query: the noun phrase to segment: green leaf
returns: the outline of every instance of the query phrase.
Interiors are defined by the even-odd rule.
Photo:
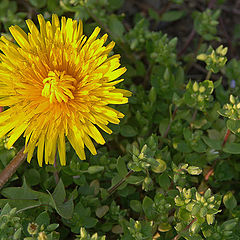
[[[113,36],[115,36],[117,38],[122,38],[123,36],[124,31],[125,33],[125,29],[122,23],[118,18],[116,15],[111,15],[109,18],[109,28]]]
[[[125,161],[124,162],[124,158],[119,157],[117,161],[117,170],[119,174],[121,177],[125,177],[126,176],[128,172]]]
[[[145,196],[143,201],[142,206],[144,212],[146,216],[149,220],[153,220],[156,216],[156,212],[153,207],[154,203],[152,199],[147,196]]]
[[[66,198],[66,194],[65,190],[64,185],[61,179],[60,179],[52,195],[53,198],[55,202],[59,202],[60,203],[64,202],[65,198]]]
[[[205,136],[202,136],[203,141],[211,148],[217,150],[221,150],[222,146],[221,148],[221,143],[223,142],[213,139],[211,139]]]
[[[177,11],[171,10],[173,11],[168,11],[163,14],[161,18],[161,21],[170,22],[175,21],[183,17],[186,13],[185,11]]]
[[[23,183],[22,187],[12,187],[4,188],[1,192],[1,194],[5,197],[10,199],[21,200],[39,200],[39,203],[48,205],[51,200],[48,194],[32,190],[26,183],[25,177]]]
[[[15,207],[18,209],[16,210],[21,210],[26,208],[26,209],[38,207],[42,204],[37,200],[23,200],[17,199],[19,200],[13,199],[0,199],[0,208],[2,208],[8,202],[11,207]]]
[[[28,184],[28,185],[33,186],[37,185],[39,184],[41,180],[39,171],[38,171],[35,169],[28,169],[30,170],[26,170],[24,174],[25,177]]]
[[[35,221],[39,226],[43,225],[48,226],[50,223],[50,218],[48,213],[46,212],[48,211],[45,211],[43,212],[37,217]]]
[[[240,128],[240,121],[238,120],[236,120],[228,119],[226,123],[227,128],[233,132],[233,133],[238,134],[239,134]]]
[[[238,143],[226,143],[223,149],[224,152],[234,154],[240,154],[240,144]]]
[[[157,163],[158,161],[158,166],[151,166],[152,171],[156,173],[161,173],[165,171],[167,167],[167,166],[166,162],[160,159],[156,159]]]
[[[98,207],[95,212],[97,217],[100,218],[102,218],[109,210],[109,206],[105,205],[104,206]]]
[[[180,152],[184,153],[188,153],[192,152],[192,151],[191,147],[184,141],[182,140],[178,141],[180,142],[174,143],[173,147],[179,151]]]
[[[233,230],[238,223],[238,218],[233,218],[235,219],[231,219],[229,220],[224,222],[221,226],[221,227],[224,231],[228,231]]]
[[[141,212],[142,210],[142,206],[140,201],[138,200],[131,200],[130,203],[130,207],[136,212]]]
[[[223,202],[226,208],[230,210],[231,211],[237,206],[237,202],[235,197],[234,196],[232,192],[229,192],[225,194],[223,198]]]
[[[51,231],[49,232],[56,230],[58,228],[59,224],[53,223],[55,224],[51,224],[47,226],[47,231]]]
[[[66,219],[70,219],[72,216],[74,207],[73,200],[71,199],[63,203],[58,203],[54,202],[55,208],[58,214],[64,218]],[[54,201],[53,198],[52,200]]]
[[[29,0],[29,1],[33,6],[37,8],[41,8],[45,6],[46,4],[46,0]]]
[[[104,170],[104,166],[100,166],[94,165],[96,166],[90,166],[87,171],[88,171],[89,174],[95,174]]]
[[[58,214],[64,218],[68,219],[72,217],[74,207],[72,197],[70,200],[66,201],[65,202],[66,194],[65,189],[63,183],[61,179],[60,179],[53,193],[53,194],[48,193],[51,197],[52,203]]]
[[[167,173],[166,172],[162,173],[163,174],[157,176],[157,181],[161,188],[164,188],[162,189],[167,190],[169,187],[171,183],[170,179]]]
[[[132,126],[128,125],[124,125],[120,127],[120,134],[125,137],[133,137],[137,135],[137,132]]]

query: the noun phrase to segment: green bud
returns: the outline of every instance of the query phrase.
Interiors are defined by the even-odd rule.
[[[47,236],[45,232],[43,231],[44,232],[40,232],[38,235],[38,236],[37,240],[47,240]]]
[[[152,105],[153,104],[156,102],[157,95],[156,91],[154,87],[152,87],[149,93],[149,99]]]
[[[81,237],[82,239],[83,237],[83,239],[88,237],[87,230],[86,232],[85,228],[81,227],[80,231]]]
[[[167,67],[164,73],[164,77],[163,75],[165,81],[169,81],[170,79],[170,73],[168,68]]]
[[[199,90],[199,87],[197,82],[194,82],[193,87],[193,91],[196,92]]]
[[[200,54],[197,56],[197,60],[204,61],[207,59],[207,55],[205,54]]]
[[[232,104],[236,104],[234,103],[236,102],[234,96],[232,95],[230,95],[230,101]]]
[[[223,48],[223,45],[221,45],[216,49],[216,53],[222,56],[225,56],[228,50],[228,48],[227,47]]]
[[[208,214],[207,213],[206,218],[208,225],[210,225],[214,222],[214,218],[215,218],[213,214]]]
[[[199,91],[201,93],[205,92],[206,88],[204,86],[200,86]]]
[[[195,195],[197,201],[200,201],[201,197],[201,196],[197,191]]]

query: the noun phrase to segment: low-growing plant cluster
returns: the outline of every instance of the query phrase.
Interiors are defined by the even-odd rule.
[[[152,1],[120,0],[31,0],[27,1],[4,0],[0,1],[0,27],[1,35],[14,42],[9,30],[10,25],[17,25],[28,32],[24,19],[31,18],[37,25],[37,14],[41,13],[47,21],[53,13],[83,21],[84,34],[89,36],[98,25],[101,29],[101,36],[106,33],[116,44],[113,53],[121,55],[121,64],[127,68],[124,79],[118,86],[133,92],[127,104],[113,106],[125,115],[119,125],[108,124],[113,133],[109,135],[102,131],[106,144],[102,146],[95,144],[98,153],[94,156],[86,149],[86,160],[80,160],[70,143],[66,140],[66,166],[61,166],[58,153],[54,165],[45,165],[39,168],[36,151],[30,164],[25,161],[0,192],[0,240],[99,240],[110,239],[133,240],[176,240],[180,239],[193,240],[240,240],[240,195],[239,191],[240,171],[240,101],[238,97],[240,90],[240,64],[238,51],[240,36],[239,12],[240,6],[238,1],[212,0],[197,1],[177,0]],[[0,139],[0,172],[4,169],[11,160],[24,145],[24,137],[20,138],[11,149],[7,149],[9,138],[7,135]],[[1,52],[0,56],[1,62],[4,56]]]

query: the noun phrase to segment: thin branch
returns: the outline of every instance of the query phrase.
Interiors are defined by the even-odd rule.
[[[135,171],[131,170],[130,170],[124,178],[122,179],[116,184],[108,190],[108,193],[111,194],[120,186],[127,180],[127,178],[131,176],[131,174]]]
[[[0,174],[0,190],[4,185],[12,176],[16,171],[20,165],[24,162],[27,155],[24,151],[25,148],[23,147],[11,161]]]
[[[176,115],[178,109],[177,106],[174,110],[172,117],[170,120],[170,121],[166,130],[163,136],[163,138],[166,138],[171,127],[171,125]]]
[[[182,232],[184,232],[188,230],[195,221],[197,221],[197,218],[194,218],[191,222],[191,223],[186,226]],[[179,233],[179,234],[175,236],[172,240],[177,240],[181,237],[181,233]]]

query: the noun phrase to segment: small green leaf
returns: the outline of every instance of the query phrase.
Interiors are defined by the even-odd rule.
[[[232,192],[229,192],[225,194],[223,198],[223,202],[226,208],[230,210],[231,211],[237,206],[237,202],[235,197],[234,196]]]
[[[41,8],[45,6],[46,4],[46,0],[29,0],[29,1],[33,6],[37,8]]]
[[[141,202],[138,200],[131,200],[130,203],[130,207],[136,212],[141,212],[142,210]]]
[[[170,22],[175,21],[183,17],[186,13],[185,11],[177,11],[171,10],[173,11],[168,11],[163,14],[161,18],[161,21]]]
[[[89,174],[95,174],[104,170],[104,166],[100,166],[94,165],[96,166],[90,166],[87,171],[88,171]]]
[[[240,154],[240,144],[238,143],[226,143],[223,149],[224,152],[234,154]]]
[[[147,196],[145,196],[143,202],[142,207],[145,214],[148,219],[149,217],[149,220],[153,220],[156,216],[156,212],[153,207],[154,203],[152,199]]]
[[[51,232],[52,231],[56,230],[58,228],[59,224],[53,223],[55,224],[51,224],[47,226],[47,230]]]
[[[44,224],[46,226],[48,226],[50,223],[50,218],[48,213],[46,212],[48,211],[46,211],[42,212],[36,219],[35,222],[40,226]]]
[[[125,137],[133,137],[137,135],[137,132],[132,126],[128,125],[124,125],[120,127],[120,134]]]
[[[224,222],[221,226],[221,228],[225,231],[229,231],[233,230],[238,223],[238,218],[233,218],[235,219],[231,219],[229,220]]]
[[[122,38],[123,34],[125,31],[125,29],[122,23],[118,18],[116,15],[112,15],[110,16],[109,17],[109,28],[113,36],[115,36],[117,38]]]
[[[97,208],[95,214],[96,212],[96,216],[99,218],[101,218],[109,211],[109,207],[106,205],[102,206]]]
[[[202,136],[203,141],[211,148],[217,150],[221,150],[221,143],[223,142],[213,139],[211,139],[205,136]]]
[[[233,132],[233,133],[238,134],[239,134],[240,130],[240,121],[238,120],[236,120],[228,119],[226,123],[227,128]]]
[[[169,187],[171,183],[170,179],[167,173],[166,172],[162,173],[163,174],[157,176],[157,181],[160,186],[161,187],[165,190],[167,190]]]
[[[34,186],[40,183],[41,179],[40,180],[40,175],[39,171],[36,171],[38,170],[31,168],[33,169],[26,170],[24,174],[24,175],[29,186]]]
[[[123,158],[119,157],[117,161],[117,170],[119,174],[121,177],[125,177],[127,174],[128,173],[127,169],[126,164]]]

